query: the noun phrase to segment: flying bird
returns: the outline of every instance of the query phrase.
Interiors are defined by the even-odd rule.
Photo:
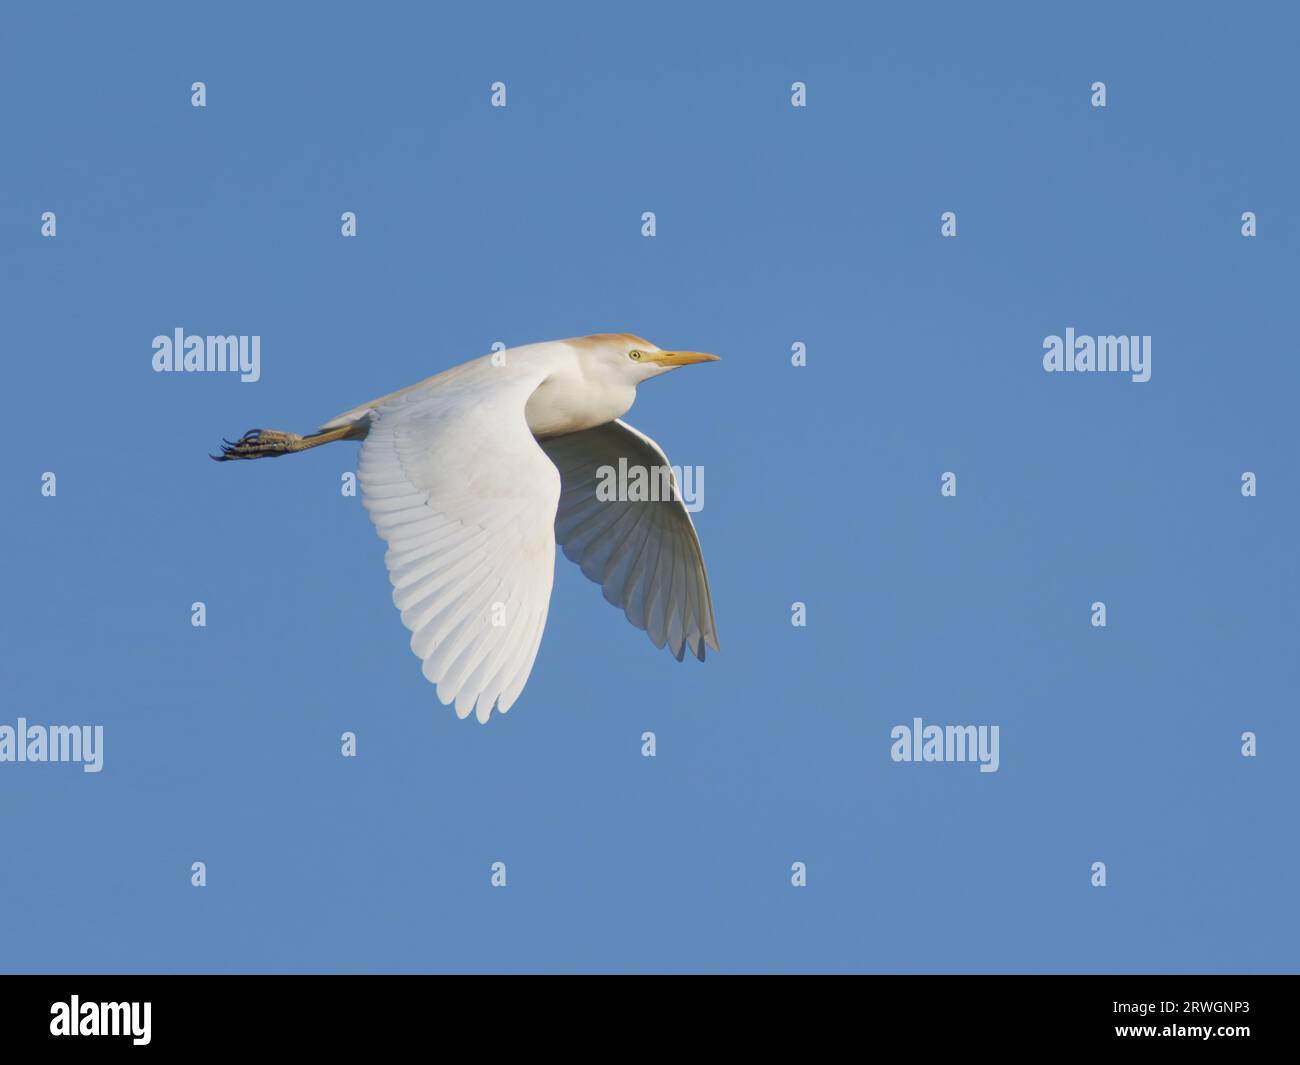
[[[633,405],[637,384],[681,366],[717,360],[717,356],[693,351],[666,351],[633,334],[598,334],[505,349],[473,360],[343,413],[306,436],[274,430],[251,430],[236,441],[226,441],[218,461],[279,457],[340,440],[361,440],[358,473],[363,502],[387,549],[385,559],[396,605],[411,636],[410,645],[442,702],[485,724],[494,708],[505,714],[520,696],[535,661],[549,607],[557,544],[628,618],[680,661],[688,649],[703,662],[706,646],[720,650],[701,545],[674,479],[667,498],[612,498],[596,489],[610,469],[637,468],[663,476],[669,462],[656,442],[619,419]]]

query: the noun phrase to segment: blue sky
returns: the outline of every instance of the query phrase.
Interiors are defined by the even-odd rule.
[[[1,721],[104,725],[104,768],[1,763],[3,971],[1294,971],[1297,773],[1295,361],[1297,16],[1282,5],[671,5],[603,5],[9,5],[0,37],[0,270],[6,352]],[[503,720],[458,722],[423,679],[391,600],[378,541],[359,502],[338,492],[356,445],[334,445],[280,462],[214,466],[205,454],[251,425],[298,430],[490,348],[610,329],[724,357],[646,385],[627,419],[706,476],[701,532],[724,650],[702,665],[657,652],[562,558],[542,650],[524,696]],[[261,336],[262,380],[151,372],[152,338],[175,330]],[[914,719],[1000,726],[1001,768],[891,762],[890,729]],[[1042,339],[1065,331],[1152,336],[1152,379],[1043,372]],[[940,238],[941,212],[957,212],[958,237]],[[339,757],[343,731],[357,733],[359,757]],[[658,757],[640,757],[642,731],[657,733]],[[808,84],[808,107],[790,106],[791,82]],[[492,862],[507,863],[508,887],[489,886]],[[1242,211],[1257,213],[1259,236],[1240,236]],[[940,498],[942,472],[958,474],[958,496]],[[1242,732],[1258,734],[1259,756],[1241,757]],[[191,862],[207,863],[207,887],[190,886]],[[507,83],[508,107],[488,106],[496,80]],[[657,237],[640,236],[642,211],[657,213]],[[808,604],[807,628],[791,627],[792,602]],[[1241,497],[1242,472],[1257,473],[1258,497]],[[359,236],[341,238],[339,214],[351,210]],[[793,861],[807,863],[808,887],[790,885]]]

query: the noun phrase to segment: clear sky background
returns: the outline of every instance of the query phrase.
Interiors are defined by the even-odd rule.
[[[0,764],[0,969],[24,971],[1294,971],[1297,967],[1296,339],[1298,18],[1288,5],[537,5],[6,5],[0,39],[0,256],[5,412],[1,721],[104,725],[105,767]],[[491,348],[611,329],[724,357],[644,385],[628,419],[705,477],[702,535],[723,647],[703,665],[658,651],[561,558],[546,633],[526,693],[505,718],[459,722],[423,678],[391,599],[378,540],[359,501],[338,491],[357,447],[340,444],[274,463],[215,465],[205,455],[252,425],[299,430]],[[1043,373],[1042,338],[1067,329],[1153,336],[1152,380]],[[262,379],[152,373],[152,337],[175,330],[262,336]],[[892,763],[890,728],[912,721],[1001,726],[1001,769]],[[940,238],[941,212],[957,212],[958,238]],[[341,212],[357,212],[357,238],[339,236]],[[658,757],[640,757],[642,731],[658,734]],[[958,497],[940,498],[942,472],[958,474]],[[40,236],[41,212],[57,212],[58,237]],[[488,106],[496,80],[508,84],[508,108]],[[492,862],[507,863],[508,887],[489,886]],[[1241,497],[1242,472],[1258,474],[1258,498]],[[641,237],[641,212],[657,212],[658,236]],[[1107,628],[1090,626],[1092,601],[1107,603]],[[357,758],[339,756],[345,729],[358,735]],[[208,887],[190,886],[193,861],[207,862]],[[790,106],[793,81],[808,84],[808,107]],[[42,472],[57,473],[58,497],[40,496]],[[1245,730],[1259,734],[1258,758],[1240,754]],[[791,627],[792,602],[807,603],[808,627]]]

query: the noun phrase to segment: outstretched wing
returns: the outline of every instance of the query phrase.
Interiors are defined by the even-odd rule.
[[[621,458],[629,469],[638,467],[655,472],[668,469],[668,458],[653,440],[617,419],[598,427],[541,441],[541,447],[559,470],[562,486],[554,531],[566,557],[578,564],[587,577],[601,585],[606,600],[622,609],[632,624],[646,631],[657,647],[667,646],[680,661],[688,648],[702,661],[705,657],[705,645],[720,650],[707,575],[698,538],[674,477],[672,499],[638,501],[601,498],[597,491],[606,470],[618,471]]]
[[[494,706],[504,714],[521,693],[535,660],[548,611],[555,561],[554,523],[561,479],[530,433],[525,418],[525,403],[538,382],[530,376],[489,372],[455,374],[385,400],[369,412],[370,428],[360,452],[358,472],[365,508],[388,547],[385,559],[401,619],[412,634],[410,644],[443,703],[453,703],[461,719],[473,710],[480,722],[486,722]]]

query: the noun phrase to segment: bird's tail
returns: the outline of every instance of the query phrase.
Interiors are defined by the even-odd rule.
[[[216,461],[227,461],[239,459],[255,459],[276,457],[305,450],[340,439],[359,439],[365,435],[355,424],[340,427],[304,436],[294,433],[265,429],[251,429],[236,441],[223,440],[222,455],[209,455]]]

